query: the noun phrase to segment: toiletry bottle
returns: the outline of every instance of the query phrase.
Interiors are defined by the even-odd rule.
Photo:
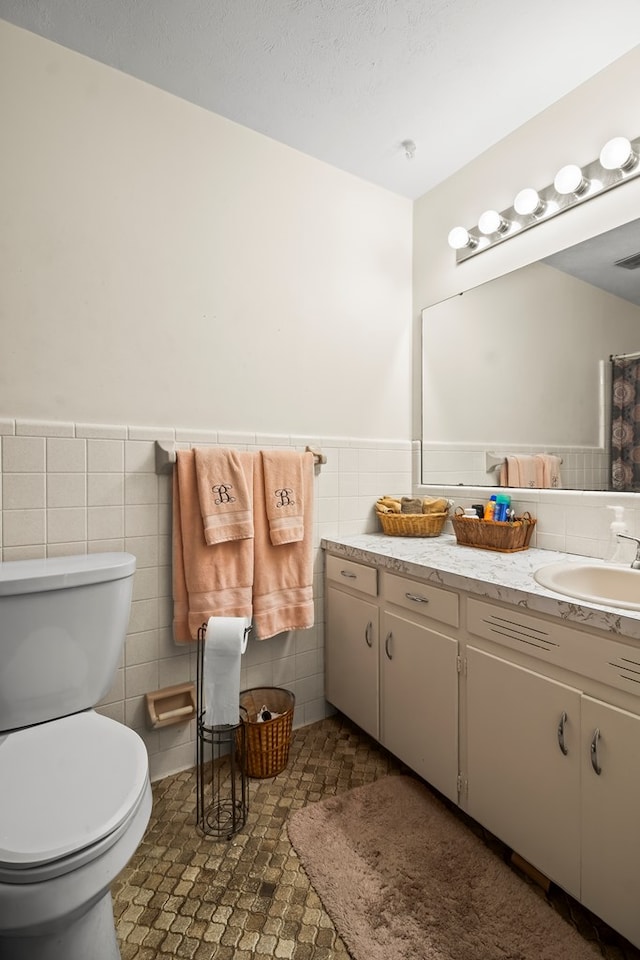
[[[610,537],[608,547],[604,558],[608,563],[630,564],[635,554],[635,546],[627,541],[619,539],[618,534],[623,534],[628,535],[628,529],[624,519],[624,507],[620,506],[611,506],[607,507],[614,512],[614,518],[610,525]]]
[[[510,495],[501,494],[496,496],[496,506],[494,514],[494,520],[503,522],[507,520],[507,515],[510,504]]]
[[[496,495],[492,495],[489,500],[485,507],[484,514],[484,521],[493,521],[495,512],[496,504]]]

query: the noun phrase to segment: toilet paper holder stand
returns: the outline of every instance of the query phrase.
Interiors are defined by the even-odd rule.
[[[196,768],[197,776],[196,825],[199,832],[217,839],[231,839],[246,823],[249,807],[246,737],[245,725],[240,716],[240,704],[238,704],[238,720],[236,724],[209,726],[205,725],[204,670],[204,653],[207,624],[203,623],[197,632],[196,685]],[[245,638],[251,629],[249,625],[245,630]]]

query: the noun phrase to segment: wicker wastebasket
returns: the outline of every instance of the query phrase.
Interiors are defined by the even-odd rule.
[[[246,690],[240,693],[241,716],[245,730],[246,770],[250,778],[265,778],[274,777],[285,769],[288,763],[295,701],[295,695],[289,690],[273,687],[262,687]],[[279,715],[269,720],[258,720],[259,713],[265,706],[271,713]]]

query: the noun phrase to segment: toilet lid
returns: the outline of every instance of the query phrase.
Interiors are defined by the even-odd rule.
[[[0,792],[0,865],[18,870],[54,861],[96,843],[117,829],[135,806],[146,785],[148,774],[148,759],[144,743],[136,733],[122,724],[89,710],[81,713],[0,736],[0,781],[3,786]]]

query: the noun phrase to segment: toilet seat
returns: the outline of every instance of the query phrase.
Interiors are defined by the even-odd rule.
[[[0,737],[0,782],[14,787],[0,791],[0,881],[13,883],[36,882],[67,872],[94,858],[118,840],[142,801],[148,784],[148,759],[144,743],[136,733],[124,725],[89,710],[32,727],[20,729]]]

